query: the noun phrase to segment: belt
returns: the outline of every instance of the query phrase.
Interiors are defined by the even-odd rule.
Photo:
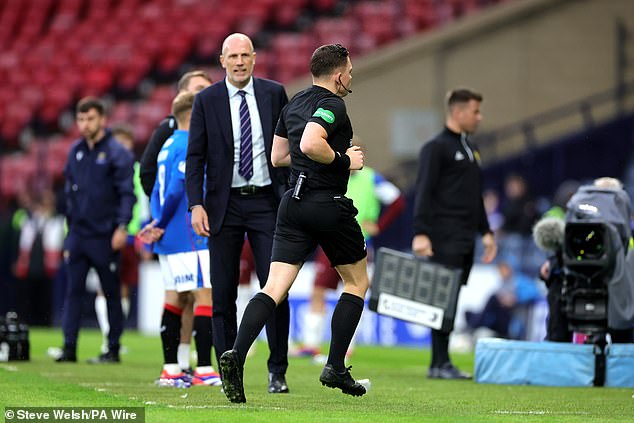
[[[249,196],[261,193],[272,192],[272,188],[271,185],[262,186],[248,185],[239,187],[231,188],[231,192],[238,194],[242,196]]]

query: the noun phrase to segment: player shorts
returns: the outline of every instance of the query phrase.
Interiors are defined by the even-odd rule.
[[[178,292],[185,292],[195,290],[201,288],[211,288],[210,277],[210,259],[208,249],[195,251],[162,255],[158,256],[164,283],[165,290],[174,290]]]
[[[333,266],[352,264],[366,257],[367,253],[364,238],[360,227],[355,218],[358,212],[354,206],[352,200],[343,195],[330,193],[325,191],[309,191],[303,194],[301,200],[291,199],[291,191],[287,191],[283,196],[279,207],[272,251],[272,261],[294,264],[303,263],[319,244]]]

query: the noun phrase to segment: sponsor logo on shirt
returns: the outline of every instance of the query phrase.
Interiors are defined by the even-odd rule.
[[[83,151],[78,151],[76,154],[76,159],[77,161],[81,161],[83,159],[84,155]]]
[[[462,153],[461,151],[456,151],[454,158],[455,161],[461,161],[465,159],[465,157]]]
[[[181,173],[185,173],[186,166],[186,162],[184,161],[180,161],[178,165],[178,169]]]
[[[335,122],[335,116],[333,112],[322,108],[318,108],[313,115],[313,117],[319,117],[323,119],[327,123],[331,124]]]
[[[176,284],[179,284],[189,282],[193,282],[194,280],[194,275],[192,274],[186,274],[184,275],[179,275],[175,276],[174,280]]]

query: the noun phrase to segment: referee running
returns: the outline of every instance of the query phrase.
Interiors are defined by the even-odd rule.
[[[276,129],[272,150],[272,162],[275,167],[291,166],[291,189],[285,193],[279,205],[269,276],[265,287],[251,299],[245,311],[233,349],[222,354],[219,365],[222,372],[224,393],[231,402],[246,402],[243,385],[243,370],[247,352],[276,307],[286,296],[306,258],[320,245],[343,280],[344,290],[333,312],[331,342],[327,363],[321,373],[320,380],[323,385],[340,389],[346,394],[360,396],[366,393],[365,387],[354,380],[344,363],[345,355],[360,319],[369,282],[367,272],[366,249],[361,229],[355,218],[357,211],[351,200],[345,197],[350,170],[357,170],[363,167],[363,154],[359,146],[351,146],[353,131],[343,98],[350,92],[352,66],[347,49],[337,44],[316,48],[310,62],[310,70],[313,77],[313,86],[295,95],[283,111]]]

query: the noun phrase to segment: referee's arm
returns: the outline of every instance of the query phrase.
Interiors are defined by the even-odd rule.
[[[288,139],[279,135],[275,135],[273,139],[271,159],[272,165],[275,167],[286,167],[290,166],[291,160],[289,144]]]
[[[319,163],[326,164],[332,163],[335,158],[335,153],[328,143],[327,140],[328,135],[325,129],[317,123],[313,122],[308,122],[303,132],[300,142],[300,148],[302,152],[311,159]]]

